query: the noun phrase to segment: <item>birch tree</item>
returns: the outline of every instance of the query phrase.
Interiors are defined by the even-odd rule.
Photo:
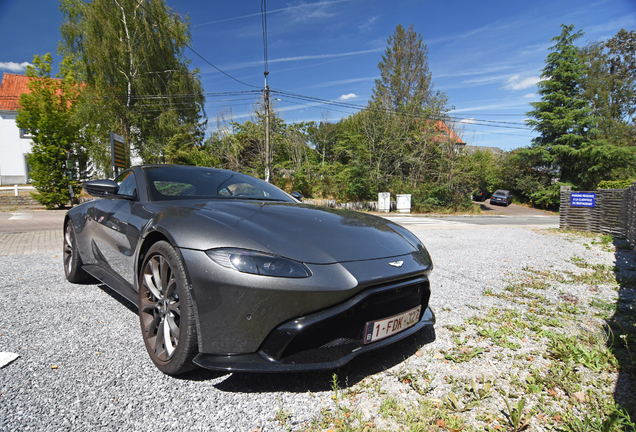
[[[163,0],[61,0],[61,9],[65,19],[60,28],[62,38],[58,51],[74,68],[77,80],[84,83],[78,107],[78,120],[85,125],[83,131],[98,170],[106,171],[109,163],[109,132],[113,131],[125,137],[132,153],[140,156],[145,163],[165,160],[168,143],[172,153],[201,144],[204,133],[204,98],[198,70],[188,70],[189,61],[185,56],[186,45],[190,43],[189,21],[170,9]]]

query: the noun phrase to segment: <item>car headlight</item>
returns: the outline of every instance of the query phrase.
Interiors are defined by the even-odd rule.
[[[209,257],[218,264],[224,267],[236,270],[240,272],[268,276],[294,278],[303,278],[311,276],[310,270],[304,264],[282,257],[248,250],[229,248],[221,248],[219,249],[213,249],[206,252]]]

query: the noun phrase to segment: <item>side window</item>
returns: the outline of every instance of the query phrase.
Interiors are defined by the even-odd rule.
[[[118,195],[136,196],[136,184],[134,175],[132,171],[126,171],[116,178],[115,181],[119,186]]]

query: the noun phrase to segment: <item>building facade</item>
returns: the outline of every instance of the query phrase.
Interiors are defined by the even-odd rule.
[[[29,183],[29,167],[26,156],[30,153],[32,143],[31,136],[25,131],[18,128],[15,121],[18,111],[20,94],[28,91],[29,78],[24,75],[4,73],[0,86],[0,185],[24,184]]]

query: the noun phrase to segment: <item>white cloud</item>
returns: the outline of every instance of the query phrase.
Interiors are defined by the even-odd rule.
[[[284,12],[288,13],[292,12],[297,20],[304,18],[326,18],[333,15],[325,11],[325,7],[332,4],[353,1],[351,0],[335,0],[331,1],[320,1],[316,3],[302,3],[298,5],[275,9],[266,11],[268,15],[273,13]],[[262,16],[260,12],[234,17],[198,24],[194,27],[200,27],[213,24],[258,16]]]
[[[475,119],[473,118],[466,118],[468,119],[463,119],[459,121],[459,123],[466,124],[471,124],[475,123]]]
[[[358,55],[379,52],[384,50],[384,48],[376,48],[373,49],[358,51],[343,53],[330,54],[312,55],[291,57],[268,60],[269,63],[274,63],[294,61],[305,60],[332,58],[344,57]],[[261,62],[256,62],[257,64]]]
[[[464,76],[487,74],[500,71],[512,69],[516,67],[512,65],[496,65],[488,67],[472,70],[455,70],[451,72],[447,72],[439,73],[435,75],[436,78],[440,78]]]
[[[303,89],[321,88],[341,85],[345,84],[349,84],[358,82],[373,81],[379,77],[368,77],[366,78],[357,78],[341,80],[332,81],[321,83],[315,84],[308,86],[303,87]]]
[[[353,99],[357,97],[357,95],[353,93],[348,93],[350,94],[342,95],[338,99],[343,101],[346,100]]]
[[[378,20],[379,16],[374,16],[358,27],[360,32],[365,33],[367,33],[371,31],[374,24],[377,20]]]
[[[604,22],[601,24],[589,26],[585,28],[586,33],[590,34],[601,33],[608,33],[606,32],[614,33],[623,28],[628,29],[636,24],[636,14],[628,14],[619,18],[608,22]]]
[[[533,98],[537,95],[534,93],[529,93],[525,95],[524,94],[524,98]]]
[[[536,85],[539,81],[543,80],[539,77],[535,77],[521,78],[520,75],[513,75],[508,79],[506,84],[503,88],[514,90],[519,90],[528,88]]]
[[[26,62],[21,63],[9,62],[0,62],[0,70],[7,70],[11,72],[24,72],[26,69],[26,67],[31,65],[30,63]]]
[[[527,109],[529,103],[522,101],[512,101],[504,103],[497,103],[481,105],[477,105],[469,107],[454,110],[450,111],[451,114],[456,113],[466,112],[481,111],[493,110],[504,109],[511,109],[516,108]]]
[[[322,59],[340,58],[379,52],[384,50],[384,48],[377,48],[373,49],[343,53],[327,54],[311,55],[288,57],[267,60],[269,64],[278,63],[300,61]],[[258,61],[230,65],[226,65],[221,68],[225,71],[234,70],[262,64],[262,59]],[[209,69],[203,73],[214,72],[213,70]]]

